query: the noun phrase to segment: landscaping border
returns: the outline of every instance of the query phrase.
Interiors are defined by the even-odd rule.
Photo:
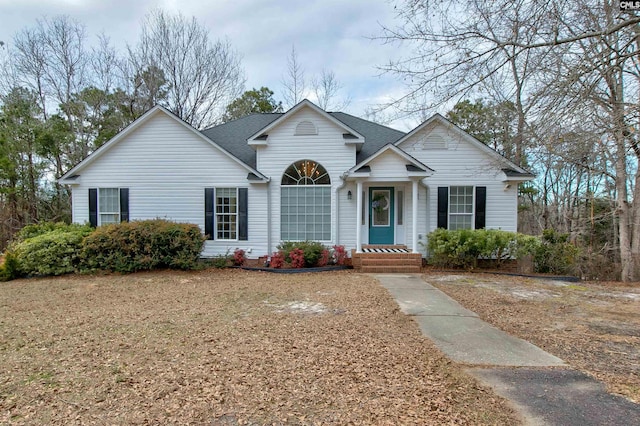
[[[245,270],[252,271],[260,271],[273,273],[288,274],[305,273],[324,272],[353,269],[353,266],[341,265],[339,266],[311,267],[312,268],[283,268],[254,267],[234,266],[230,267],[232,268]]]

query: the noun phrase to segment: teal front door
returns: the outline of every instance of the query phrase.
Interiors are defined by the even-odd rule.
[[[381,244],[390,245],[394,244],[394,187],[371,187],[369,191],[369,244]]]

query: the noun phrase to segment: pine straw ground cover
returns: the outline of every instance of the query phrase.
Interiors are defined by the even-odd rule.
[[[636,283],[629,285],[611,282],[587,282],[573,283],[550,280],[482,274],[432,274],[424,275],[425,280],[441,289],[469,309],[479,314],[481,318],[503,330],[528,341],[561,358],[573,367],[586,373],[604,382],[610,392],[620,394],[635,402],[640,403],[640,285]]]
[[[400,313],[393,299],[373,278],[348,271],[317,274],[284,275],[234,270],[195,272],[158,272],[119,276],[78,276],[14,281],[0,285],[0,423],[21,424],[385,424],[515,424],[519,421],[506,402],[479,384],[446,359],[421,333],[414,321]]]

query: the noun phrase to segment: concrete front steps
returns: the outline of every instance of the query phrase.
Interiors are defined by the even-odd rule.
[[[419,253],[412,253],[403,245],[363,245],[363,253],[357,253],[353,249],[351,254],[353,266],[356,271],[366,273],[420,273],[422,264],[422,255]]]

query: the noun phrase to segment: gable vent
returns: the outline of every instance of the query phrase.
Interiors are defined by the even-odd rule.
[[[424,143],[424,149],[445,149],[447,148],[447,144],[444,138],[440,135],[429,135],[431,136],[427,137]]]
[[[310,121],[308,121],[304,120],[306,121],[301,121],[297,126],[295,130],[295,135],[317,135],[318,133],[316,126]]]

